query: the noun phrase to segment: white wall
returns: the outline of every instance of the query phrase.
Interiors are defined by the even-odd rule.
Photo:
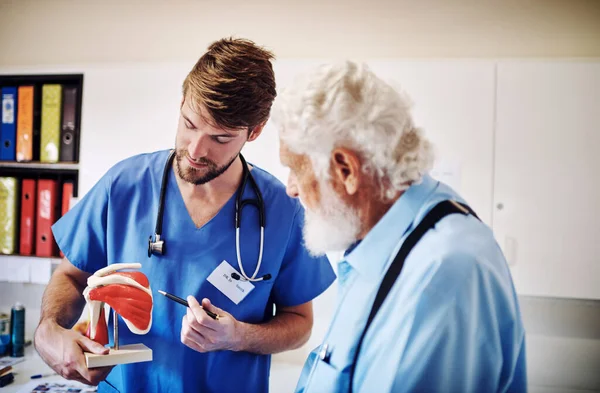
[[[598,154],[600,139],[600,63],[584,62],[558,62],[521,61],[500,63],[497,74],[494,180],[494,233],[503,248],[510,265],[516,288],[520,294],[588,299],[600,299],[600,242],[600,228],[597,221],[600,216],[600,161]]]
[[[149,61],[195,61],[209,43],[228,34],[247,37],[274,50],[278,58],[298,58],[349,57],[365,59],[411,57],[567,57],[600,56],[600,2],[593,0],[415,0],[230,0],[226,2],[198,0],[88,0],[0,0],[0,66]]]
[[[581,152],[586,152],[594,146],[584,135],[592,135],[599,122],[594,107],[598,90],[592,87],[600,81],[599,64],[591,62],[581,63],[564,61],[538,62],[475,60],[381,61],[368,62],[380,76],[404,87],[412,97],[416,122],[434,142],[440,159],[455,163],[460,175],[456,187],[489,225],[493,218],[499,241],[508,235],[517,237],[520,250],[516,265],[511,266],[518,293],[532,295],[600,298],[596,281],[594,226],[582,232],[571,231],[572,237],[564,252],[539,258],[557,245],[548,245],[543,236],[559,236],[581,206],[597,208],[585,198],[559,215],[536,209],[543,203],[549,212],[558,195],[569,195],[557,189],[554,198],[542,199],[551,182],[527,183],[532,179],[556,178],[559,185],[565,180],[563,168],[579,168],[580,182],[594,192],[598,191],[597,182],[584,182],[593,175],[592,165],[598,164],[592,155],[577,154],[563,163],[541,153],[560,149],[562,130],[575,118],[579,127],[569,132]],[[106,64],[63,67],[0,68],[1,73],[80,72],[85,74],[82,124],[80,194],[87,192],[106,170],[117,161],[133,154],[172,146],[180,97],[179,86],[189,67],[185,62],[170,63]],[[600,381],[579,365],[586,359],[598,360],[600,353],[596,336],[579,338],[533,333],[527,346],[532,348],[532,370],[542,382],[551,374],[553,383],[565,379],[572,387],[577,378],[584,378],[585,386],[600,387]],[[281,372],[273,374],[274,378],[299,372],[299,367],[309,350],[318,344],[325,333],[334,308],[336,288],[334,286],[315,301],[315,324],[311,341],[299,350],[278,355],[275,363]],[[279,164],[276,130],[268,124],[261,138],[244,148],[248,160],[263,167],[285,181],[287,172]],[[275,65],[278,84],[282,88],[299,72],[317,61],[280,60]],[[570,353],[578,367],[546,372],[546,362],[553,358],[552,368],[562,363],[555,357]],[[494,201],[505,201],[506,211],[492,211]],[[538,202],[523,198],[541,192]],[[570,315],[564,308],[552,310],[559,315]],[[586,247],[577,247],[577,239],[584,239]],[[537,152],[537,159],[528,160],[529,152]],[[597,313],[600,307],[591,307],[586,312]],[[572,302],[566,305],[576,307],[580,303]],[[567,258],[579,251],[578,258]],[[534,229],[522,231],[532,224]],[[575,217],[590,217],[576,213]]]
[[[273,50],[280,59],[354,58],[359,59],[442,58],[483,58],[483,63],[502,57],[600,57],[600,2],[593,0],[491,0],[487,1],[465,0],[281,1],[277,0],[257,1],[232,0],[226,3],[200,0],[150,1],[0,0],[0,68],[10,72],[86,71],[82,152],[81,187],[84,192],[111,162],[139,151],[171,145],[173,141],[180,84],[184,74],[210,42],[228,35],[248,37]],[[541,333],[534,328],[532,332],[540,345],[531,347],[535,383],[543,383],[551,375],[555,386],[570,378],[571,386],[591,389],[598,386],[597,379],[586,384],[559,361],[566,350],[563,340],[555,346],[552,338],[564,334],[548,328]],[[473,183],[493,166],[493,157],[485,157],[492,144],[485,124],[491,113],[477,113],[468,127],[482,127],[480,150],[469,155],[485,164],[461,163],[467,183],[461,185],[480,210],[485,208],[484,218],[492,220],[492,186],[484,177],[476,192]],[[305,353],[323,336],[335,297],[335,290],[330,290],[316,302],[316,323],[311,343],[300,350],[280,355],[275,359],[291,362],[292,367],[274,365],[274,379],[283,392],[293,386]],[[545,306],[546,314],[573,321],[570,331],[586,326],[598,326],[583,316],[590,314],[598,315],[598,307],[584,308],[578,314],[567,311],[576,308],[570,302],[558,307],[541,299],[530,308],[524,307],[527,326],[540,326],[545,319],[536,312]],[[431,133],[448,149],[442,153],[455,163],[459,147],[443,135],[445,118],[436,116],[440,103],[427,100],[429,90],[416,91],[417,111]],[[119,69],[137,74],[141,77],[131,91],[118,84],[105,91],[89,89],[101,76]],[[153,139],[147,138],[143,144],[126,143],[110,148],[113,115],[123,122],[119,125],[143,136],[145,130],[157,129]],[[11,305],[15,299],[39,298],[40,286],[0,283],[0,299]],[[598,364],[597,352],[586,352],[577,345],[569,347],[579,359],[593,365]],[[152,83],[163,85],[161,105],[151,99]],[[150,74],[159,76],[150,83],[138,83]],[[486,71],[480,71],[484,89],[488,82]],[[29,310],[39,309],[39,303],[32,301]],[[99,167],[86,166],[85,161],[98,163]],[[419,85],[418,81],[406,80],[404,84]],[[144,116],[132,116],[137,110],[143,110]],[[596,341],[586,348],[597,347],[597,336],[592,336]],[[384,60],[377,67],[386,68]]]

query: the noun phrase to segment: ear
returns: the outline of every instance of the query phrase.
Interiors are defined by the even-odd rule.
[[[361,178],[361,162],[356,152],[345,148],[336,148],[332,151],[331,160],[332,158],[331,166],[333,171],[333,175],[342,185],[348,195],[354,195],[358,190]]]
[[[247,140],[249,142],[253,141],[261,134],[266,123],[262,123],[254,127],[250,133]]]

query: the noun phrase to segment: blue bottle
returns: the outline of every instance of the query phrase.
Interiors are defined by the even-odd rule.
[[[10,316],[4,313],[0,313],[0,357],[7,355],[10,355],[10,344],[11,340],[10,331]]]
[[[24,357],[25,337],[25,308],[21,303],[17,302],[11,309],[11,357]]]

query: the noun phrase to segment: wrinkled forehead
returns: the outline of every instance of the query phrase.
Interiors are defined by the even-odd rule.
[[[307,163],[310,164],[310,161],[306,155],[296,153],[290,149],[290,148],[284,141],[280,141],[280,147],[279,151],[280,155],[280,160],[283,165],[287,167],[300,169],[301,167],[305,167]]]

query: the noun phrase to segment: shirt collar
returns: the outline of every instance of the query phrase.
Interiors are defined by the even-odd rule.
[[[437,186],[438,182],[426,174],[420,183],[414,184],[408,188],[360,242],[356,243],[347,251],[344,259],[360,274],[372,278],[381,278],[391,254],[401,238],[410,227],[422,206]]]

